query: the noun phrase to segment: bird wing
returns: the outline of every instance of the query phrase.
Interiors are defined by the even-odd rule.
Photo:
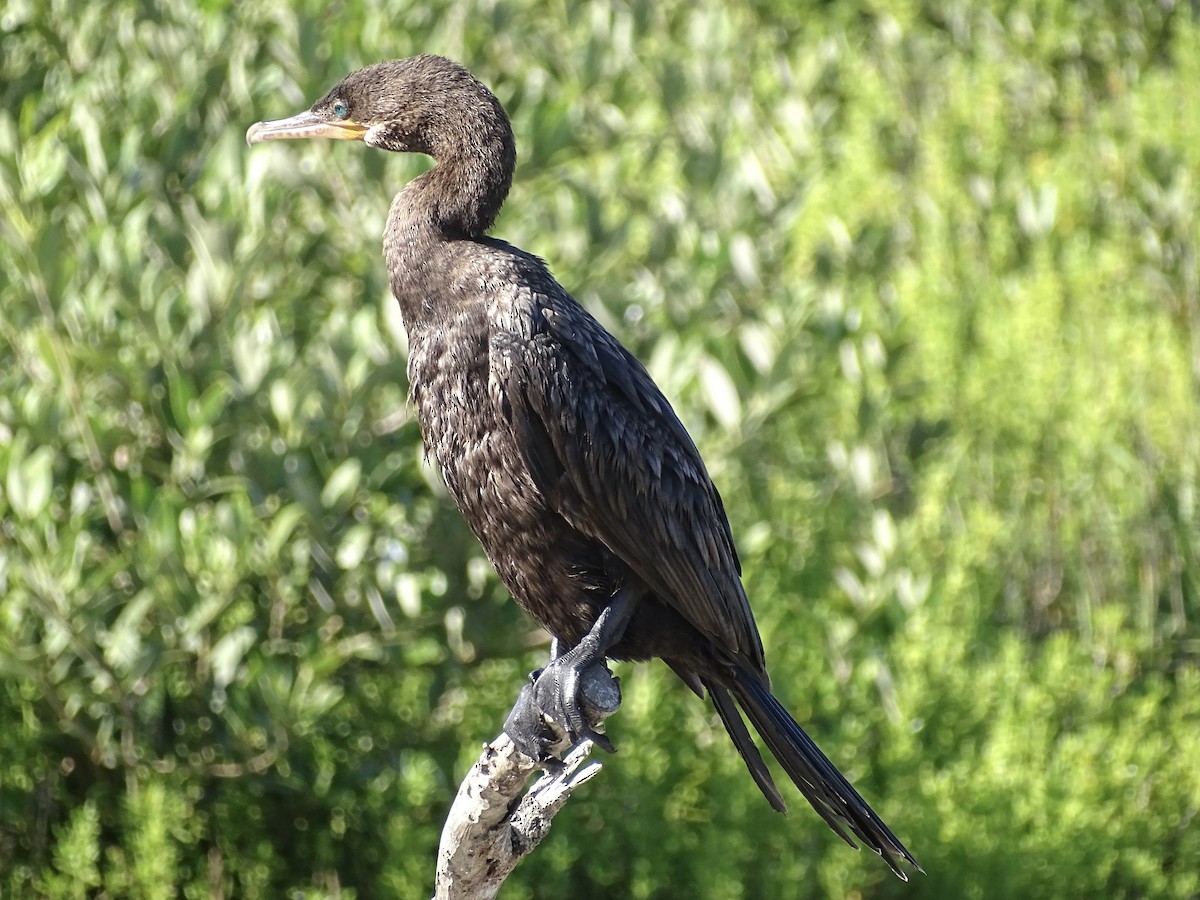
[[[645,368],[565,292],[534,292],[520,314],[507,319],[522,326],[512,331],[494,320],[490,347],[491,397],[514,431],[531,478],[550,504],[573,528],[602,543],[657,595],[725,651],[760,672],[764,670],[762,645],[740,578],[740,567],[722,501],[692,440]]]

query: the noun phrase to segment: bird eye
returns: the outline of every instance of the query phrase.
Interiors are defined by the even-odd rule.
[[[348,118],[349,112],[347,105],[341,101],[337,101],[333,106],[332,111],[336,117],[343,119]]]

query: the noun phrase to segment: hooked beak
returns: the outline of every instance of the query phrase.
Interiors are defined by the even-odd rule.
[[[310,111],[305,111],[287,118],[256,123],[249,128],[246,134],[247,145],[252,145],[259,142],[274,140],[317,138],[326,138],[344,140],[363,140],[368,128],[351,120],[332,121],[321,118]]]

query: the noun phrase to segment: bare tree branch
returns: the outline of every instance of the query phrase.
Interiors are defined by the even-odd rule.
[[[546,767],[520,752],[508,736],[503,733],[489,744],[463,780],[444,826],[438,854],[435,900],[458,900],[462,898],[494,898],[514,866],[541,842],[554,818],[575,789],[599,773],[602,765],[596,761],[584,766],[593,745],[587,740],[578,745],[538,780],[522,798],[521,792],[532,773]],[[603,720],[620,708],[619,682],[602,663],[584,671],[580,695],[592,727],[601,731]]]

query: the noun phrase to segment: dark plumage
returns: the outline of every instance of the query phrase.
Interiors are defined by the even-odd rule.
[[[599,659],[662,659],[699,695],[706,690],[757,784],[775,809],[783,811],[783,801],[739,713],[739,706],[798,788],[834,830],[853,845],[849,832],[880,854],[902,879],[901,860],[917,865],[910,854],[772,696],[760,638],[740,578],[740,566],[722,503],[692,440],[643,366],[554,280],[540,259],[486,235],[508,192],[516,158],[510,122],[493,94],[460,66],[441,57],[423,56],[371,66],[347,76],[305,114],[251,127],[248,142],[297,137],[348,137],[382,149],[428,153],[437,163],[396,195],[387,223],[383,252],[409,337],[409,375],[426,447],[436,460],[457,505],[517,602],[555,637],[556,657],[535,686],[533,704],[563,721],[570,737],[593,736],[579,714],[574,687],[579,670]],[[521,730],[515,709],[509,730],[528,753],[539,754],[535,740]]]

